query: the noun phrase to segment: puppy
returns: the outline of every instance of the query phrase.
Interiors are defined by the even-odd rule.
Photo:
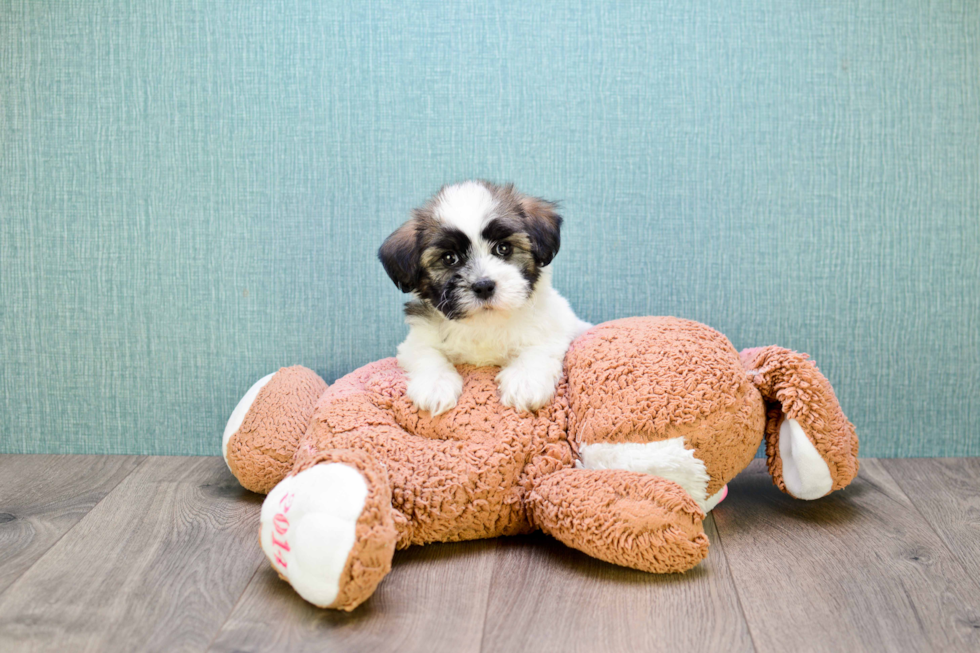
[[[388,275],[403,292],[413,293],[413,299],[404,305],[409,334],[398,349],[397,362],[408,374],[408,394],[417,407],[438,416],[454,407],[464,384],[454,365],[502,366],[496,380],[502,403],[523,411],[533,411],[550,401],[561,374],[564,356],[571,341],[592,325],[577,318],[566,300],[552,288],[550,264],[559,250],[562,219],[553,203],[519,193],[511,184],[502,186],[483,181],[470,181],[444,187],[423,206],[413,211],[411,219],[388,237],[377,253]]]

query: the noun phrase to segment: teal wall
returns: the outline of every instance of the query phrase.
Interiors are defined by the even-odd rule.
[[[399,294],[375,259],[375,249],[410,209],[444,182],[472,177],[511,180],[532,193],[562,200],[567,224],[555,269],[556,284],[582,316],[594,322],[636,314],[671,314],[704,321],[727,334],[738,348],[774,343],[811,353],[834,385],[868,456],[980,456],[980,2],[963,1],[731,2],[443,2],[410,0],[330,2],[0,0],[0,452],[217,454],[223,422],[250,382],[282,365],[304,363],[330,379],[390,353],[404,335]]]

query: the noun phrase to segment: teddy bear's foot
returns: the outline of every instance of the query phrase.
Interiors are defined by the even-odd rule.
[[[222,452],[227,465],[243,487],[255,492],[267,493],[290,472],[301,438],[305,433],[317,402],[329,386],[314,372],[299,365],[280,370],[257,381],[238,403],[226,425],[222,441]]]
[[[564,469],[551,474],[539,481],[529,496],[534,523],[547,533],[571,547],[608,562],[646,571],[660,573],[685,571],[695,566],[707,555],[708,541],[702,526],[704,514],[694,499],[676,482],[642,473],[615,469]]]
[[[275,487],[264,502],[261,517],[261,545],[271,562],[305,600],[322,607],[332,605],[339,592],[340,580],[356,538],[356,522],[362,511],[367,494],[367,486],[363,478],[355,469],[340,463],[319,465],[284,480]]]
[[[237,434],[246,416],[254,403],[256,398],[259,393],[276,374],[271,372],[254,383],[240,400],[234,409],[226,424],[223,434],[222,441],[222,454],[225,460],[228,465],[228,449],[229,443],[233,435]]]
[[[396,538],[391,513],[390,491],[383,473],[366,455],[354,452],[330,452],[318,457],[318,464],[311,464],[284,479],[269,494],[262,507],[260,538],[261,546],[275,569],[306,600],[318,606],[351,610],[369,597],[379,582],[389,571]]]

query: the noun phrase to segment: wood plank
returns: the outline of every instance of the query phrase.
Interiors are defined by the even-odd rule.
[[[728,569],[725,551],[720,544],[710,515],[704,526],[712,543],[707,560],[683,575],[654,575],[608,564],[567,547],[542,534],[500,540],[498,559],[490,594],[483,644],[484,652],[547,651],[565,652],[638,651],[753,651],[753,647]]]
[[[955,459],[892,459],[880,461],[916,507],[921,515],[934,529],[977,585],[980,585],[980,458],[959,458]]]
[[[166,651],[203,650],[226,618],[262,560],[257,542],[257,527],[261,498],[242,489],[219,458],[153,458],[146,460],[0,596],[0,651]]]
[[[380,653],[414,651],[463,653],[479,651],[487,598],[495,557],[496,539],[471,542],[436,544],[396,552],[392,571],[382,582],[374,596],[351,613],[320,609],[304,601],[267,564],[258,572],[211,647],[211,651],[335,651]]]
[[[0,455],[0,594],[8,587],[130,473],[136,468],[143,458],[134,456]]]
[[[796,501],[774,488],[762,460],[757,460],[730,484],[729,498],[715,510],[715,519],[755,645],[760,652],[824,650],[869,651],[980,651],[980,591],[880,463],[872,459],[864,459],[859,477],[846,489],[814,502]]]

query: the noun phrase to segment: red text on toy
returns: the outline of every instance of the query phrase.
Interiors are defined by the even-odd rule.
[[[288,543],[285,539],[285,535],[289,528],[289,521],[286,515],[290,510],[294,496],[291,492],[283,496],[279,503],[280,512],[275,515],[273,519],[273,532],[271,536],[272,544],[276,547],[275,560],[284,570],[288,564],[282,556],[282,552],[289,552],[290,548]]]

